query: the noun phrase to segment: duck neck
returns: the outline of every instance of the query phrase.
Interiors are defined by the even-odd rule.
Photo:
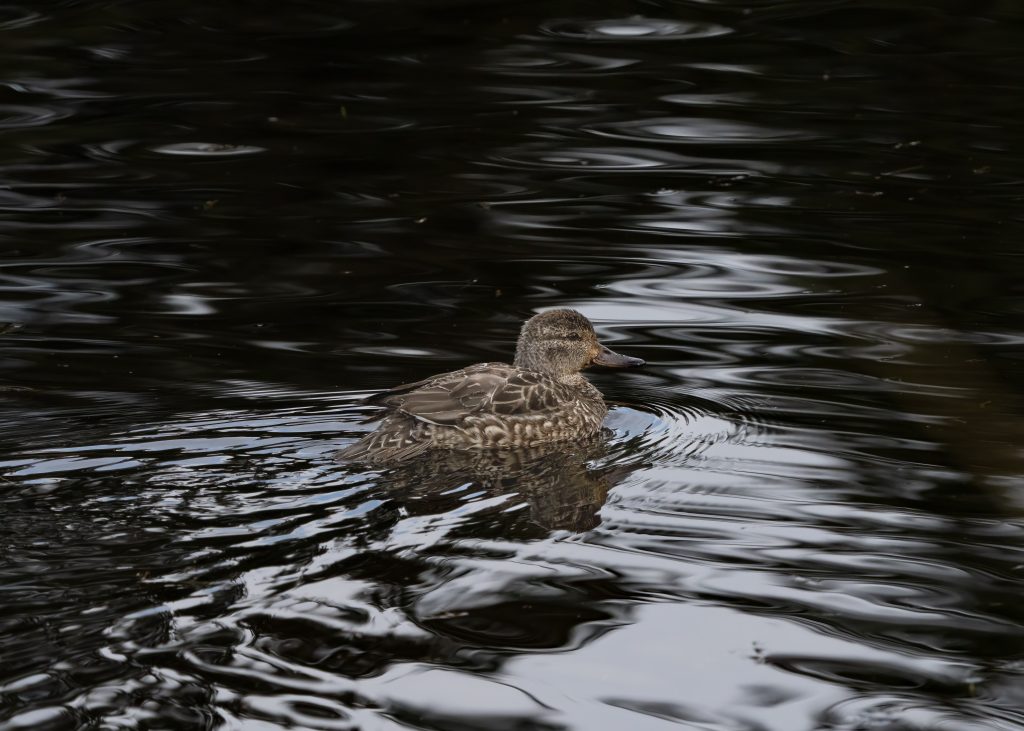
[[[544,359],[539,357],[534,351],[522,348],[517,348],[513,363],[516,368],[553,375],[549,371],[545,366]]]
[[[540,373],[566,385],[581,387],[591,384],[579,372],[564,372],[551,368],[550,363],[543,358],[533,357],[527,353],[517,352],[513,363],[516,368]]]
[[[518,368],[544,374],[550,377],[560,380],[561,375],[551,367],[551,360],[545,357],[544,353],[533,348],[518,347],[514,358],[513,365]]]

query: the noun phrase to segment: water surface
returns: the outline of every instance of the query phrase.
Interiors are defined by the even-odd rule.
[[[0,729],[695,729],[885,731],[1024,729],[1024,492],[1022,407],[1024,130],[1023,10],[1011,2],[910,1],[438,3],[255,3],[243,11],[200,3],[57,1],[0,7],[0,345]],[[553,457],[375,471],[339,463],[331,455],[368,428],[363,395],[475,361],[510,359],[520,322],[551,306],[581,309],[615,350],[648,360],[643,371],[591,374],[613,405],[602,445],[576,445]]]

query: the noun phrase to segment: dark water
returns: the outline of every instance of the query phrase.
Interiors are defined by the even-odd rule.
[[[73,0],[0,4],[0,441],[0,729],[398,729],[880,731],[1024,729],[1024,427],[1020,394],[1024,391],[1024,6],[1010,0],[693,0],[689,2],[389,2],[193,3]],[[361,395],[475,361],[509,358],[520,321],[555,305],[580,308],[614,349],[649,360],[644,371],[592,376],[613,402],[607,444],[539,461],[379,472],[338,464],[330,454],[365,430]]]

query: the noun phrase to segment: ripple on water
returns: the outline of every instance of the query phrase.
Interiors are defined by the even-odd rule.
[[[44,126],[59,120],[69,118],[75,113],[74,109],[42,106],[26,105],[0,104],[0,129],[15,129]]]
[[[733,32],[729,27],[710,23],[689,22],[633,16],[628,18],[608,19],[571,19],[553,20],[545,23],[539,28],[543,36],[560,39],[606,42],[670,41],[691,40],[724,35]]]
[[[670,295],[689,300],[698,299],[779,298],[813,294],[815,289],[822,289],[821,280],[872,277],[883,273],[883,269],[855,263],[761,255],[752,255],[715,250],[689,249],[683,257],[677,251],[651,249],[652,257],[666,260],[659,271],[633,272],[618,270],[617,276],[604,288],[637,298],[662,299]]]
[[[647,149],[603,147],[588,148],[582,147],[555,147],[548,145],[531,148],[525,144],[505,151],[498,150],[490,155],[490,160],[505,167],[574,171],[581,169],[599,171],[627,171],[684,169],[696,163],[691,158],[668,151],[651,148]]]
[[[753,415],[739,412],[734,408],[706,399],[691,397],[681,404],[653,396],[645,401],[643,407],[618,407],[611,410],[607,425],[615,433],[610,445],[614,456],[638,463],[677,464],[688,462],[710,447],[744,435],[757,428]]]
[[[593,94],[589,90],[569,87],[559,87],[536,85],[527,87],[515,86],[491,86],[479,86],[479,92],[491,94],[499,97],[496,103],[503,105],[527,106],[534,105],[544,106],[582,102],[593,98]]]
[[[216,143],[185,142],[161,145],[150,148],[154,152],[167,155],[199,157],[231,157],[249,155],[265,152],[267,148],[251,145]]]
[[[772,128],[752,123],[700,117],[660,117],[584,126],[583,130],[603,137],[648,143],[653,142],[683,144],[756,144],[816,140],[816,135],[809,131]]]
[[[24,28],[35,24],[47,19],[47,15],[15,5],[8,5],[0,8],[0,31],[6,31]]]
[[[106,161],[123,161],[129,151],[138,144],[133,140],[111,140],[107,142],[83,144],[82,149],[86,156],[93,160]]]
[[[493,57],[482,67],[493,73],[504,75],[532,77],[538,76],[564,78],[576,75],[621,71],[639,63],[637,59],[583,53],[559,52],[545,46],[539,48],[532,45],[503,47],[489,53],[487,57]],[[688,86],[686,82],[680,81],[680,86]]]

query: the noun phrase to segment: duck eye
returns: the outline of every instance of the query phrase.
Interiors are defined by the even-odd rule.
[[[582,336],[578,333],[572,332],[574,333],[567,333],[564,338],[571,341],[578,341],[582,339]]]

